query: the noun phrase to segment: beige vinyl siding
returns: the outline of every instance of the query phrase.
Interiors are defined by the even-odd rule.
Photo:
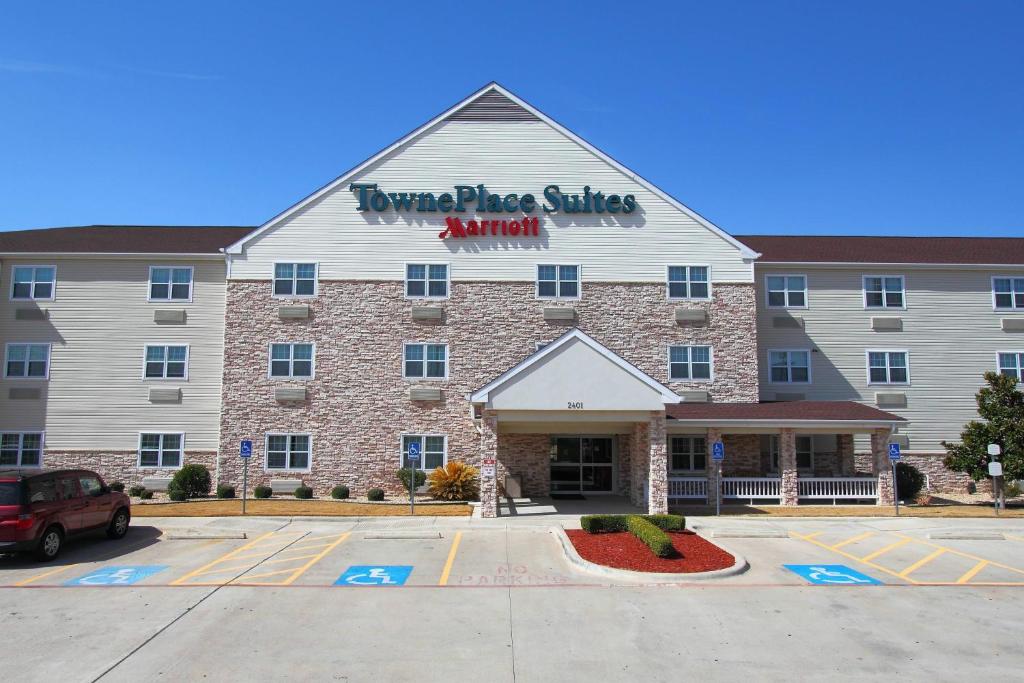
[[[384,192],[454,192],[453,185],[484,183],[490,193],[533,193],[538,203],[533,215],[540,218],[540,237],[502,239],[492,236],[458,240],[437,238],[445,225],[443,213],[357,211],[357,195],[348,190],[349,182],[290,216],[245,247],[245,253],[232,258],[232,279],[270,279],[274,261],[320,261],[320,279],[402,279],[404,263],[451,263],[451,280],[534,280],[537,262],[581,264],[582,281],[665,281],[667,265],[711,265],[713,281],[750,282],[753,272],[736,247],[543,122],[488,123],[451,122],[438,125],[363,171],[352,182],[376,182]],[[545,214],[541,208],[544,187],[556,183],[564,194],[582,194],[585,184],[605,194],[635,194],[639,208],[631,214]],[[463,219],[510,219],[524,214],[476,214],[469,212],[448,214]]]
[[[176,301],[148,302],[149,266],[162,263],[159,259],[77,258],[34,257],[30,259],[5,259],[0,265],[4,292],[0,304],[0,342],[47,342],[52,344],[49,380],[0,379],[0,429],[46,430],[46,449],[137,449],[139,431],[185,432],[187,449],[216,449],[218,443],[225,293],[223,260],[166,259],[162,264],[193,266],[193,294],[191,303]],[[55,264],[58,269],[54,301],[10,301],[11,266],[22,264]],[[148,343],[183,344],[189,345],[188,380],[143,380],[144,346]],[[181,387],[181,404],[150,404],[149,387]],[[186,309],[187,324],[155,324],[153,317],[155,309]],[[42,400],[9,400],[9,387],[42,387]],[[46,320],[15,320],[15,308],[37,306],[49,312]]]
[[[1024,333],[1002,332],[1000,321],[1006,315],[1024,315],[992,311],[991,277],[1001,271],[972,268],[865,266],[861,268],[757,266],[757,275],[761,399],[772,400],[776,393],[805,393],[808,400],[857,400],[875,406],[875,392],[906,392],[907,408],[889,410],[911,421],[902,432],[910,435],[910,451],[941,452],[940,440],[958,440],[962,424],[976,417],[975,393],[983,383],[982,373],[996,369],[996,351],[1024,347]],[[807,274],[808,309],[789,309],[788,314],[804,318],[804,329],[781,329],[773,326],[773,318],[788,313],[783,309],[768,309],[765,302],[765,275],[770,273]],[[811,348],[812,384],[770,384],[767,352],[771,349],[796,349]],[[908,350],[911,385],[868,385],[866,350]],[[906,310],[864,308],[862,278],[865,274],[904,275]],[[876,332],[871,329],[872,316],[901,317],[904,330],[897,332]]]

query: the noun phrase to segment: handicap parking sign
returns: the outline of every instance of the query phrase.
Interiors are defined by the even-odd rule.
[[[899,460],[901,456],[900,451],[900,447],[899,443],[889,443],[889,460],[894,461]]]
[[[420,444],[414,441],[408,444],[408,461],[413,462],[418,461],[420,457]]]
[[[167,565],[143,565],[141,566],[113,566],[103,567],[75,579],[66,582],[64,586],[102,586],[115,585],[119,586],[130,585],[159,572],[167,568]]]
[[[240,446],[240,457],[245,458],[250,458],[252,455],[252,440],[242,440]]]
[[[335,581],[334,585],[369,586],[400,586],[404,584],[413,570],[413,566],[351,566]]]
[[[724,444],[721,442],[716,442],[712,444],[712,459],[715,461],[720,461],[724,460],[725,454]]]
[[[819,585],[839,585],[843,586],[862,585],[882,585],[880,581],[843,565],[795,565],[785,564],[785,568],[797,574],[812,584]]]

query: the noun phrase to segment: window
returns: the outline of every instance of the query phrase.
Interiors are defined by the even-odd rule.
[[[39,378],[45,380],[48,376],[50,351],[50,344],[7,344],[6,352],[5,376],[10,377]]]
[[[270,350],[270,377],[311,378],[313,374],[314,345],[310,343],[272,343]]]
[[[765,278],[766,287],[767,306],[774,308],[807,308],[807,283],[805,275],[770,275]]]
[[[806,350],[770,350],[768,354],[770,375],[770,381],[774,383],[810,383],[810,352]]]
[[[1024,371],[1024,352],[999,352],[997,355],[998,373],[1012,377],[1019,383],[1024,381],[1024,376],[1021,371]]]
[[[864,276],[863,280],[865,303],[865,308],[905,308],[904,276]]]
[[[671,448],[671,471],[704,471],[706,467],[707,448],[705,437],[686,437],[672,437],[670,442]]]
[[[909,384],[908,355],[906,351],[872,351],[867,351],[868,359],[869,384]]]
[[[579,275],[579,266],[573,265],[537,265],[537,298],[578,298],[580,290]]]
[[[670,380],[693,380],[697,381],[710,380],[712,376],[711,346],[669,346],[669,374]]]
[[[311,454],[310,445],[311,437],[307,434],[267,434],[267,453],[265,469],[270,470],[289,470],[308,471],[310,467]]]
[[[316,293],[317,263],[277,263],[274,268],[273,295],[278,296],[314,296]]]
[[[150,267],[149,301],[191,301],[192,291],[193,269],[189,267]]]
[[[406,264],[406,298],[446,298],[448,294],[448,266],[444,264]]]
[[[56,266],[15,266],[12,270],[12,283],[11,298],[25,300],[50,300],[54,298]]]
[[[56,488],[60,500],[74,500],[81,497],[77,481],[73,478],[67,477],[62,477],[56,480]]]
[[[814,467],[814,439],[810,436],[796,436],[795,439],[797,469],[803,471],[812,471]],[[770,461],[770,470],[774,472],[779,472],[779,455],[780,449],[778,436],[773,435],[769,437],[769,441],[768,445]],[[764,442],[762,442],[762,449],[764,446]]]
[[[40,432],[5,432],[0,434],[0,466],[29,467],[42,467],[43,434]]]
[[[104,493],[102,485],[97,477],[86,475],[79,476],[79,484],[84,495],[88,497],[98,497]]]
[[[145,366],[144,375],[146,379],[187,379],[188,346],[180,345],[146,345],[145,350]]]
[[[442,435],[403,435],[402,440],[401,467],[406,469],[409,465],[408,456],[409,445],[414,442],[418,444],[420,449],[420,459],[415,468],[429,472],[446,464],[446,437]]]
[[[56,481],[52,478],[47,478],[43,479],[37,478],[29,479],[29,503],[54,502],[58,501]],[[17,505],[17,502],[12,503]]]
[[[447,378],[447,344],[425,344],[411,343],[404,346],[404,378],[419,378],[442,379]]]
[[[140,433],[139,462],[139,468],[179,468],[182,462],[183,444],[183,434],[179,433]]]
[[[684,299],[688,298],[699,299],[706,299],[710,298],[709,287],[709,280],[708,273],[710,269],[706,266],[668,266],[668,299]]]
[[[997,309],[1024,309],[1024,278],[998,277],[992,278],[994,306]]]

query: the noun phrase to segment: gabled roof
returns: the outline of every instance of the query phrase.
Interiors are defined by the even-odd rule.
[[[518,116],[519,120],[539,120],[545,123],[661,198],[740,251],[744,258],[754,259],[758,256],[756,252],[665,192],[578,136],[557,122],[495,82],[491,82],[479,90],[368,159],[364,161],[270,220],[226,249],[227,253],[241,253],[246,244],[305,206],[346,183],[354,176],[395,150],[447,120],[495,120],[488,110],[496,110],[504,121]],[[506,100],[515,105],[514,109],[507,104]]]
[[[560,337],[528,357],[483,387],[472,393],[468,398],[471,403],[486,403],[489,399],[488,394],[553,354],[560,348],[576,340],[588,346],[620,368],[661,395],[663,402],[673,404],[683,400],[680,396],[588,335],[577,328],[573,328]]]
[[[763,254],[758,263],[854,263],[895,264],[1024,265],[1024,238],[982,237],[928,237],[769,235],[745,235],[737,238]]]
[[[94,225],[88,226],[66,227],[0,232],[0,253],[41,253],[182,254],[216,254],[254,229],[250,226],[149,226]]]

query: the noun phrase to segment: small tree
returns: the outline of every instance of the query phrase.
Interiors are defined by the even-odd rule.
[[[1017,387],[1017,380],[1013,377],[993,372],[987,372],[984,377],[988,385],[977,392],[978,412],[983,421],[972,421],[966,424],[959,443],[941,442],[948,453],[943,462],[948,469],[968,473],[976,482],[988,476],[987,466],[990,458],[987,452],[988,445],[994,443],[1001,447],[1002,455],[998,458],[1003,465],[1003,474],[1007,479],[1016,480],[1024,478],[1024,394]]]

